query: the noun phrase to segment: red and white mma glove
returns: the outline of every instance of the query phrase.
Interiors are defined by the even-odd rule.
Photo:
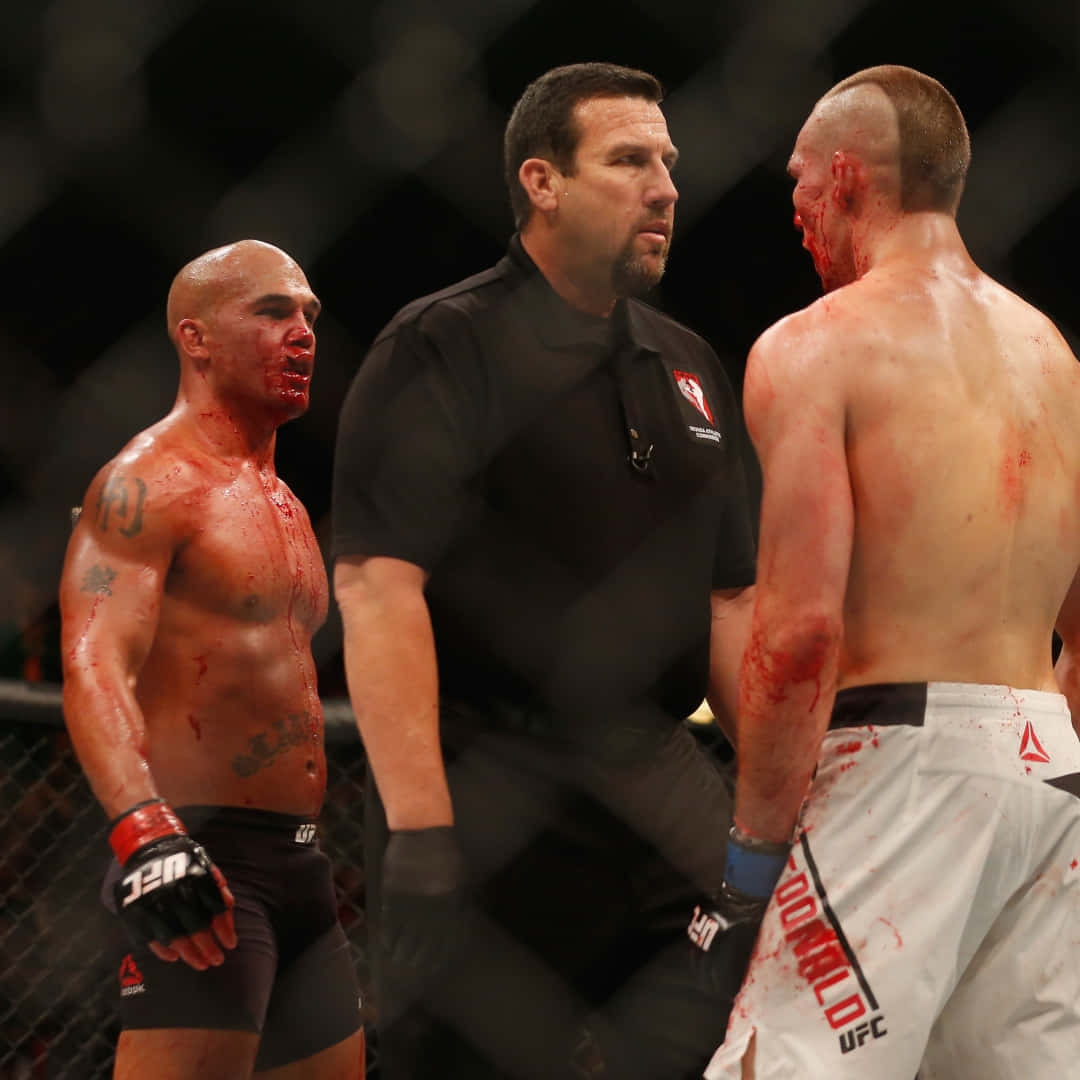
[[[143,940],[167,945],[176,939],[209,929],[215,916],[224,913],[228,906],[223,890],[224,879],[203,848],[187,834],[182,823],[163,799],[153,799],[136,805],[111,823],[109,842],[125,873],[113,888],[118,913]]]

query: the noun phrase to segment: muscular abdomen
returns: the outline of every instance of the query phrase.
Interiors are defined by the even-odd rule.
[[[308,629],[279,616],[266,622],[240,620],[225,614],[191,610],[166,598],[154,646],[140,675],[136,692],[147,722],[149,764],[162,793],[175,805],[205,804],[246,806],[298,814],[314,814],[321,806],[326,779],[322,714]]]

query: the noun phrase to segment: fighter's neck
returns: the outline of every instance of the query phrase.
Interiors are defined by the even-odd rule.
[[[192,438],[198,439],[212,455],[221,459],[250,463],[261,471],[274,471],[277,425],[268,419],[256,419],[225,402],[217,400],[192,400],[180,394],[173,411],[178,422],[191,432]]]
[[[856,230],[853,240],[856,269],[860,277],[871,270],[882,269],[895,264],[906,264],[955,259],[971,264],[971,259],[957,228],[955,220],[951,215],[933,212],[920,212],[904,214],[872,223],[862,230]]]

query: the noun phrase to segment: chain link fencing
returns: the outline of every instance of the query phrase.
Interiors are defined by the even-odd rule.
[[[0,688],[0,948],[0,1080],[106,1080],[112,1075],[113,1051],[120,1027],[113,1005],[117,958],[107,948],[111,918],[98,897],[109,855],[104,814],[90,792],[60,719],[58,689],[5,683]],[[320,826],[321,844],[333,863],[339,915],[351,945],[362,994],[364,1020],[370,1036],[374,1016],[365,951],[365,889],[362,848],[365,760],[363,747],[342,702],[327,725],[328,788]],[[368,1077],[377,1077],[377,1049],[369,1039]]]
[[[713,343],[738,390],[746,350],[767,324],[818,296],[817,279],[791,227],[787,155],[811,104],[837,79],[874,62],[908,63],[940,78],[955,94],[972,129],[973,167],[959,217],[969,248],[981,265],[1057,319],[1070,344],[1080,347],[1071,265],[1080,228],[1080,23],[1076,4],[999,0],[978,6],[923,0],[821,0],[808,15],[800,0],[642,0],[584,5],[568,0],[335,0],[303,5],[238,0],[47,0],[6,6],[0,49],[0,149],[0,337],[8,363],[0,458],[0,672],[33,681],[60,678],[55,594],[70,515],[96,469],[133,434],[169,410],[177,373],[163,328],[165,292],[179,265],[210,246],[251,235],[279,244],[300,260],[324,303],[312,410],[280,432],[277,464],[327,542],[332,448],[340,399],[372,338],[401,305],[494,263],[511,229],[499,158],[502,126],[527,81],[555,64],[595,58],[647,67],[667,86],[665,113],[682,154],[677,180],[681,194],[672,267],[651,300]],[[13,681],[0,689],[0,1080],[108,1077],[117,1028],[107,994],[116,976],[101,951],[107,916],[96,895],[107,856],[104,817],[90,794],[59,722],[59,692]],[[341,915],[366,990],[362,823],[363,751],[350,721],[327,725],[330,783],[323,818],[324,844],[335,865]],[[344,694],[340,621],[335,610],[314,644],[324,695]],[[719,750],[715,728],[694,730]],[[377,1074],[378,1050],[371,1039],[369,1074]]]
[[[99,900],[99,889],[109,856],[104,815],[88,787],[61,721],[59,688],[0,680],[0,1080],[108,1080],[112,1073],[113,1051],[119,1031],[113,991],[118,973],[113,953],[107,950],[111,917]],[[368,1038],[368,1078],[378,1078],[378,1046],[374,1031],[375,1007],[366,952],[365,879],[362,847],[365,755],[346,701],[325,702],[328,786],[320,823],[321,844],[333,863],[339,916],[351,945],[363,1003],[362,1011]],[[689,727],[716,760],[729,759],[729,747],[714,723],[694,722]]]

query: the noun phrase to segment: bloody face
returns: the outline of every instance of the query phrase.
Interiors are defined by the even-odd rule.
[[[308,409],[315,350],[314,325],[320,306],[299,266],[278,252],[261,252],[247,260],[207,320],[206,341],[212,357],[211,371],[216,394],[244,408],[270,413],[277,424],[301,415]]]
[[[788,172],[796,182],[792,196],[795,228],[802,233],[803,246],[810,254],[823,288],[827,292],[853,281],[856,277],[851,247],[850,221],[835,197],[835,184],[823,124],[814,113],[800,132],[788,166]]]

